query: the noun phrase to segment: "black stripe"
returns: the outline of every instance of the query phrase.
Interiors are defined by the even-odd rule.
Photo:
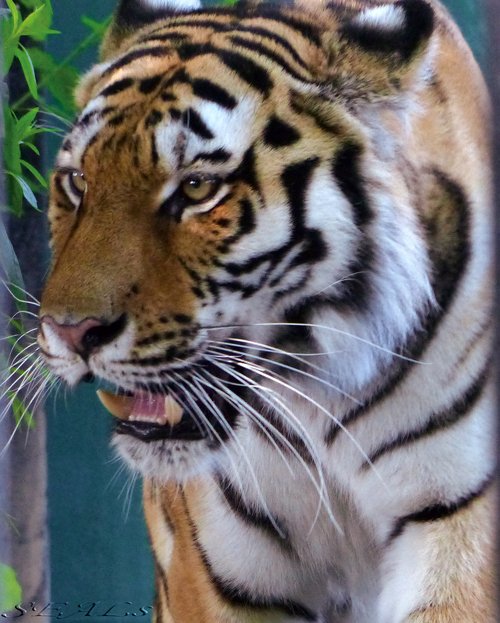
[[[274,446],[274,442],[281,450],[281,451],[292,456],[296,456],[290,446],[292,447],[304,462],[310,465],[314,463],[313,457],[311,451],[302,438],[296,433],[291,431],[289,427],[285,425],[282,418],[272,412],[267,412],[266,417],[269,426],[262,425],[255,423],[253,428],[263,440]],[[288,362],[292,367],[297,365],[296,361],[292,360]],[[282,374],[282,368],[280,368],[280,374]],[[271,366],[272,361],[268,362]]]
[[[177,121],[180,119],[181,119],[182,115],[181,111],[176,108],[172,108],[168,111],[172,120]]]
[[[471,207],[462,186],[456,181],[451,179],[443,172],[436,169],[432,171],[438,189],[442,192],[441,202],[443,210],[438,205],[430,215],[424,215],[424,225],[428,240],[429,255],[433,266],[433,286],[438,303],[443,310],[447,310],[452,301],[461,276],[464,272],[469,261],[471,252],[469,236]],[[453,214],[447,209],[446,203],[453,205]]]
[[[289,534],[282,521],[273,516],[273,522],[267,513],[259,509],[249,508],[239,491],[238,491],[227,477],[219,475],[216,479],[218,486],[228,505],[237,516],[247,524],[265,533],[265,534],[291,554],[292,550]]]
[[[261,18],[269,22],[266,26],[268,30],[273,30],[278,25],[284,25],[298,32],[303,38],[312,43],[317,47],[321,47],[322,43],[319,30],[311,24],[285,14],[268,6],[260,6],[256,11],[252,9],[250,16],[245,15],[244,3],[238,3],[234,9],[214,8],[197,15],[192,15],[187,18],[181,17],[172,22],[172,28],[184,27],[191,28],[204,28],[213,29],[218,32],[239,30],[242,20],[246,20],[254,18]],[[223,19],[215,19],[219,16],[222,18],[226,17],[234,18],[240,8],[239,20],[235,28],[235,21],[229,22]],[[159,27],[158,32],[163,31],[165,27]]]
[[[78,119],[75,125],[75,127],[82,128],[84,128],[89,125],[90,122],[96,118],[96,117],[101,116],[101,111],[99,110],[95,110],[90,112],[89,112],[84,115]]]
[[[281,175],[281,181],[287,194],[292,220],[293,231],[292,234],[292,241],[302,238],[306,229],[305,224],[306,194],[314,171],[320,163],[319,157],[312,157],[291,164],[286,167]]]
[[[190,37],[184,33],[171,32],[167,32],[164,34],[159,34],[155,31],[153,34],[149,34],[139,38],[137,43],[149,43],[155,41],[167,42],[170,41],[174,42],[177,41],[184,41]]]
[[[361,168],[361,158],[363,151],[362,146],[356,143],[347,143],[335,154],[332,164],[332,174],[341,191],[348,199],[353,209],[354,215],[354,221],[357,227],[361,227],[366,224],[374,217],[366,193]]]
[[[196,78],[192,82],[193,93],[198,97],[215,103],[224,108],[231,110],[237,106],[237,101],[227,90],[211,81],[207,79]]]
[[[470,245],[469,236],[470,224],[469,214],[470,208],[464,192],[460,185],[446,176],[443,172],[435,170],[433,173],[438,190],[442,193],[441,202],[434,206],[434,212],[426,216],[423,224],[428,237],[428,246],[432,267],[432,283],[438,306],[438,311],[429,312],[423,322],[423,326],[410,337],[406,344],[397,349],[399,353],[413,360],[419,360],[423,356],[428,345],[432,341],[442,319],[446,314],[452,302],[470,257]],[[395,360],[392,374],[388,373],[388,380],[365,404],[354,408],[342,420],[343,426],[349,426],[368,413],[372,407],[384,400],[402,383],[413,368],[413,361]],[[329,446],[335,441],[341,429],[334,423],[325,436],[325,441]]]
[[[146,128],[153,127],[155,126],[162,121],[163,118],[163,114],[160,110],[154,109],[149,112],[149,113],[146,118],[144,123]]]
[[[214,138],[214,135],[211,131],[207,126],[199,114],[192,107],[183,112],[182,117],[182,122],[185,127],[200,137],[206,140],[210,140]]]
[[[242,159],[241,163],[235,171],[226,178],[229,183],[242,182],[248,185],[251,189],[260,194],[260,189],[258,177],[256,172],[255,151],[254,145],[251,145],[246,151]]]
[[[162,101],[167,102],[173,102],[177,100],[177,96],[175,94],[168,92],[162,92],[160,98],[161,96]]]
[[[68,212],[74,212],[75,208],[72,202],[68,199],[67,194],[62,184],[62,181],[60,176],[61,170],[60,173],[54,176],[54,183],[55,187],[58,192],[66,201],[62,203],[57,203],[58,207]],[[42,351],[44,355],[46,354]]]
[[[309,24],[285,16],[277,13],[271,14],[267,11],[261,16],[270,23],[267,27],[257,26],[245,26],[243,22],[235,23],[209,19],[206,15],[194,16],[189,19],[178,19],[169,26],[161,27],[145,37],[140,41],[159,40],[167,40],[174,36],[188,38],[184,33],[175,33],[176,28],[203,28],[212,29],[218,32],[239,32],[253,34],[266,38],[286,49],[296,63],[307,69],[307,65],[287,39],[273,32],[273,28],[284,25],[298,31],[305,39],[320,47],[321,41],[317,30]],[[235,17],[232,13],[222,9],[220,14]],[[174,33],[168,34],[168,28],[174,29]],[[164,31],[156,37],[155,32]],[[259,14],[254,17],[261,17]]]
[[[485,334],[491,330],[492,324],[492,318],[488,317],[471,336],[469,342],[465,346],[461,353],[460,357],[455,364],[454,367],[455,370],[460,370],[460,368],[468,358],[468,357],[479,341],[483,338]]]
[[[268,6],[263,6],[261,13],[262,17],[273,20],[277,22],[285,25],[295,30],[304,38],[315,45],[317,47],[322,47],[321,37],[318,29],[312,24],[279,12],[272,7]]]
[[[191,165],[200,160],[216,163],[223,163],[227,162],[230,158],[231,154],[222,148],[220,148],[210,152],[202,152],[196,155],[191,162]]]
[[[232,25],[224,20],[218,20],[212,19],[210,15],[204,14],[193,15],[188,18],[181,17],[176,19],[168,27],[173,29],[182,28],[201,28],[212,29],[218,32],[221,32],[228,29],[232,29]],[[160,27],[157,31],[163,31],[165,27]]]
[[[124,78],[114,82],[106,87],[100,92],[98,96],[102,96],[105,97],[117,94],[121,92],[130,88],[134,84],[134,80],[131,78]]]
[[[177,331],[165,331],[161,333],[155,333],[149,336],[137,341],[136,348],[141,348],[145,346],[149,346],[158,342],[169,341],[174,340],[179,337]]]
[[[219,58],[226,66],[237,74],[239,78],[248,84],[257,91],[263,94],[264,98],[268,96],[273,86],[273,82],[265,69],[244,55],[234,52],[226,50],[220,50],[216,53]]]
[[[273,86],[273,83],[267,71],[261,66],[242,54],[232,51],[219,49],[209,44],[188,43],[182,45],[177,48],[177,52],[181,60],[189,60],[195,57],[210,54],[216,55],[226,66],[237,74],[239,78],[267,97]]]
[[[272,597],[258,597],[251,593],[226,581],[219,577],[212,575],[212,579],[219,593],[234,606],[243,607],[247,607],[262,610],[278,610],[284,612],[287,616],[300,618],[306,621],[314,622],[318,621],[316,615],[307,607],[295,601],[288,599],[283,599]]]
[[[280,69],[285,71],[298,80],[304,82],[309,82],[306,76],[298,72],[293,68],[289,64],[283,56],[263,45],[259,42],[249,40],[239,36],[235,35],[229,37],[230,41],[236,45],[257,53],[260,56],[264,56],[268,58],[278,65]]]
[[[236,31],[240,32],[254,34],[269,39],[276,44],[280,45],[282,48],[286,49],[295,62],[307,70],[308,68],[306,63],[299,55],[295,49],[290,43],[290,42],[283,37],[265,28],[239,25]]]
[[[235,606],[250,608],[261,610],[279,610],[292,617],[300,617],[308,621],[315,622],[317,619],[314,613],[306,607],[299,603],[289,599],[270,597],[272,596],[261,597],[251,593],[244,588],[238,586],[233,582],[223,579],[215,574],[206,552],[202,546],[199,540],[197,527],[190,514],[184,490],[181,488],[180,493],[185,511],[188,525],[190,529],[192,541],[199,553],[208,575],[212,583],[223,599]]]
[[[91,147],[92,147],[97,143],[99,136],[99,132],[97,132],[91,136],[89,140],[88,140],[81,157],[81,164],[82,162],[81,168],[85,170],[85,163],[88,156],[88,153]]]
[[[456,501],[444,503],[440,502],[427,506],[420,510],[397,519],[388,539],[388,544],[401,535],[408,524],[413,522],[418,523],[424,523],[436,521],[444,519],[466,508],[477,499],[487,492],[488,489],[494,481],[494,477],[488,477],[477,489],[463,496],[459,497]]]
[[[181,67],[174,72],[172,76],[165,81],[163,86],[165,90],[178,83],[190,84],[191,80],[189,75],[184,67]]]
[[[305,222],[305,195],[311,177],[315,168],[321,160],[315,157],[294,163],[286,167],[282,175],[282,182],[288,195],[292,225],[292,229],[289,241],[277,248],[249,259],[243,262],[232,262],[224,264],[224,268],[232,275],[237,276],[254,271],[265,263],[269,263],[269,267],[262,277],[260,283],[245,287],[238,281],[224,283],[220,285],[234,291],[241,290],[244,296],[261,288],[270,276],[273,270],[287,255],[294,248],[301,245],[300,251],[290,263],[289,269],[301,264],[312,264],[323,259],[327,251],[327,247],[319,230],[308,228]],[[253,150],[248,150],[246,156],[247,166],[235,179],[244,179],[243,175],[248,176],[246,180],[252,187],[259,182],[255,179],[254,158]]]
[[[297,129],[293,127],[278,117],[273,115],[270,119],[264,131],[264,140],[267,145],[272,147],[277,148],[293,145],[300,140],[301,136]]]
[[[139,89],[141,93],[145,94],[149,94],[153,92],[159,85],[163,79],[163,75],[157,75],[148,78],[142,79],[139,84]]]
[[[363,233],[357,243],[358,246],[354,257],[347,267],[345,277],[338,282],[338,291],[334,294],[322,296],[323,304],[328,304],[340,312],[349,313],[353,311],[358,312],[367,312],[370,304],[370,298],[372,294],[372,276],[371,272],[375,256],[375,253],[372,241],[368,234]]]
[[[155,57],[167,56],[171,52],[171,48],[167,46],[153,46],[151,47],[137,49],[130,52],[121,57],[105,70],[102,75],[101,78],[131,63],[136,60],[150,56]]]
[[[456,400],[452,406],[438,413],[434,413],[427,423],[416,429],[402,433],[393,440],[382,445],[370,454],[369,461],[364,462],[362,466],[363,471],[370,468],[373,463],[386,454],[418,441],[435,433],[450,427],[469,414],[474,407],[481,395],[488,378],[489,364],[488,369],[482,372],[481,374],[467,390]]]
[[[214,49],[212,45],[205,43],[192,43],[188,42],[182,44],[175,49],[179,57],[183,61],[187,61],[197,57],[205,55],[214,53]]]
[[[108,126],[116,127],[122,124],[126,116],[122,113],[120,113],[111,118],[107,121]]]
[[[343,136],[345,132],[340,123],[336,124],[331,118],[331,104],[326,102],[327,109],[325,114],[322,116],[322,110],[325,106],[325,101],[320,98],[311,96],[310,94],[305,95],[292,90],[290,93],[290,105],[293,111],[300,115],[306,115],[314,121],[318,128],[327,133],[337,136]]]

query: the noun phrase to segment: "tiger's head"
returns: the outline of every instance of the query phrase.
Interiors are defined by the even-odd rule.
[[[308,391],[300,353],[328,353],[321,375],[323,383],[334,382],[341,393],[354,393],[373,381],[388,362],[388,352],[404,341],[431,300],[426,251],[420,237],[400,162],[407,150],[404,130],[410,116],[418,114],[414,104],[430,55],[434,14],[423,0],[390,3],[361,10],[357,2],[327,3],[296,2],[294,7],[242,3],[237,9],[199,9],[196,2],[145,2],[122,2],[104,45],[104,59],[85,76],[76,95],[82,111],[60,150],[53,175],[49,213],[52,235],[53,266],[42,297],[39,345],[52,371],[72,386],[91,375],[107,383],[100,398],[117,419],[115,442],[123,456],[146,476],[183,478],[217,459],[221,449],[249,426],[273,411],[273,401],[285,400],[290,377],[302,393]]]

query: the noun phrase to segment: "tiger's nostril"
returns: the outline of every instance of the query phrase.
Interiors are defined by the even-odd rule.
[[[84,358],[88,358],[89,355],[103,346],[113,341],[124,330],[126,323],[126,316],[124,314],[117,319],[111,322],[107,322],[93,318],[87,318],[75,324],[63,323],[57,321],[54,317],[48,315],[41,317],[41,330],[45,337],[50,339],[50,335],[61,342],[73,352],[80,354]]]
[[[126,317],[124,313],[123,315],[113,322],[109,323],[104,323],[89,328],[82,337],[81,345],[85,352],[89,353],[111,342],[122,333],[126,324]]]

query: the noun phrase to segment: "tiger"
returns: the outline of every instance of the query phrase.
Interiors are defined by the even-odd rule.
[[[75,93],[79,113],[57,156],[51,181],[49,212],[52,263],[41,300],[38,343],[50,371],[69,386],[95,380],[99,397],[114,421],[111,445],[132,471],[142,476],[144,510],[155,564],[155,622],[162,623],[488,623],[494,622],[493,515],[495,497],[493,391],[491,373],[492,242],[489,98],[480,70],[448,11],[435,0],[293,0],[278,2],[245,1],[205,7],[197,0],[120,0],[104,40],[99,62],[84,75]]]

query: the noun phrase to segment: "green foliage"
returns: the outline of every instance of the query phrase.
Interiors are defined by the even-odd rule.
[[[22,602],[22,589],[17,579],[15,571],[10,567],[1,563],[0,564],[0,612],[7,612],[14,609],[14,607]]]
[[[100,22],[84,17],[83,22],[89,29],[89,35],[62,61],[57,60],[42,48],[47,37],[58,34],[52,27],[53,13],[51,0],[6,0],[7,10],[0,10],[0,41],[4,75],[9,85],[11,72],[16,72],[16,102],[11,97],[2,105],[5,133],[3,149],[4,163],[7,186],[7,210],[15,216],[21,217],[26,206],[39,210],[38,198],[45,193],[48,185],[39,157],[38,140],[46,133],[61,134],[60,126],[72,118],[76,112],[72,94],[79,74],[72,63],[86,48],[96,45],[100,41],[109,20]],[[10,326],[14,335],[24,335],[25,328],[19,318],[23,318],[23,301],[22,278],[15,255],[2,222],[0,220],[0,271],[17,305],[18,319],[11,319]],[[8,370],[6,375],[12,388],[29,384],[30,362],[21,357],[22,351],[21,342],[15,337],[8,339],[14,359],[26,363],[22,366],[7,363],[4,353],[0,353],[0,370]],[[32,414],[22,398],[12,389],[6,389],[4,396],[10,404],[11,410],[17,425],[33,426]],[[15,574],[5,566],[0,565],[0,588],[4,586],[10,587],[11,596],[16,594]],[[20,75],[22,87],[18,86]]]
[[[100,22],[84,17],[83,21],[90,31],[89,36],[64,60],[58,61],[40,47],[48,37],[58,33],[52,27],[53,12],[51,0],[21,0],[21,7],[12,0],[6,0],[8,8],[6,15],[0,21],[0,31],[4,64],[4,74],[8,75],[17,65],[25,81],[25,91],[15,102],[9,101],[4,108],[5,138],[4,165],[7,176],[8,208],[14,215],[21,216],[25,205],[38,209],[37,196],[43,194],[47,187],[47,182],[40,166],[34,166],[27,156],[29,152],[40,155],[36,144],[37,135],[44,133],[60,133],[58,125],[42,124],[40,120],[44,114],[50,114],[51,118],[70,119],[75,115],[73,92],[79,72],[70,64],[83,50],[96,44],[102,36],[108,21]],[[50,104],[45,101],[44,89],[52,99]]]

